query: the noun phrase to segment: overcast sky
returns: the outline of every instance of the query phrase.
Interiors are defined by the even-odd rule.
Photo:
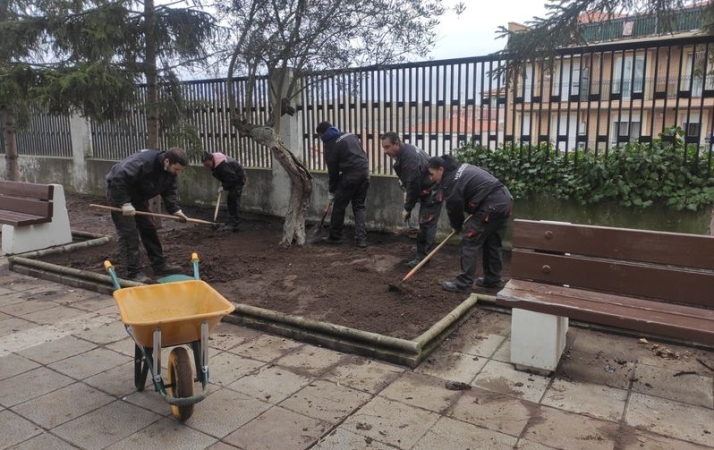
[[[524,23],[536,16],[545,16],[545,0],[488,0],[474,1],[465,1],[466,11],[459,17],[452,13],[448,13],[442,16],[438,32],[438,42],[429,56],[433,59],[443,59],[478,56],[482,56],[502,49],[505,45],[505,39],[497,39],[496,31],[500,25],[506,27],[508,22]],[[447,6],[451,6],[458,1],[448,0]]]

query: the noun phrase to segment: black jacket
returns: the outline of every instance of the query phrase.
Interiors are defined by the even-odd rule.
[[[357,136],[351,133],[340,133],[337,128],[331,126],[322,137],[324,144],[324,159],[328,168],[329,182],[329,192],[332,193],[336,192],[341,177],[350,178],[369,178],[369,169],[367,156],[363,149]]]
[[[167,210],[171,215],[180,210],[177,198],[177,177],[164,169],[165,152],[153,150],[144,150],[130,156],[114,165],[106,176],[108,196],[113,205],[118,206],[127,203],[141,204],[160,194]]]
[[[488,206],[485,202],[489,195],[505,187],[500,181],[488,172],[476,166],[468,164],[462,164],[458,169],[444,174],[441,181],[441,186],[451,227],[456,230],[460,230],[465,219],[465,214],[475,213],[479,208]]]
[[[422,150],[410,144],[402,143],[400,152],[394,159],[393,167],[405,190],[406,194],[406,199],[404,205],[404,209],[408,211],[412,210],[421,197],[428,195],[434,184],[430,177],[427,164],[428,162],[428,155]]]
[[[228,190],[235,186],[243,186],[245,183],[245,171],[242,165],[232,158],[226,156],[226,160],[220,163],[219,165],[212,169],[212,176],[221,182],[223,189]]]

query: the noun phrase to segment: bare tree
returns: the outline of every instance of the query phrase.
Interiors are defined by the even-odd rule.
[[[307,169],[282,142],[280,136],[280,117],[294,112],[290,102],[306,86],[298,84],[301,77],[322,69],[343,70],[353,65],[370,64],[377,65],[402,61],[414,56],[424,56],[435,42],[434,28],[446,10],[441,0],[336,0],[329,2],[321,0],[234,0],[218,7],[220,14],[228,23],[228,29],[235,33],[231,42],[227,79],[232,125],[242,134],[269,148],[277,160],[289,175],[291,182],[291,194],[280,246],[303,245],[305,241],[305,214],[312,189],[312,177]],[[251,114],[253,92],[258,75],[267,75],[272,83],[271,115],[267,123],[254,123]],[[232,78],[244,74],[249,80],[244,104],[239,105]],[[461,3],[455,9],[457,13],[463,10]]]

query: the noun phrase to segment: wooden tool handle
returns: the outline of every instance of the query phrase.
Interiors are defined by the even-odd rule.
[[[162,218],[180,221],[178,217],[173,215],[163,214],[141,211],[136,210],[136,215],[141,215]],[[95,204],[88,205],[92,208],[110,211],[118,212],[122,212],[121,208]],[[187,218],[187,222],[197,223],[202,224],[213,225],[215,223],[199,219]]]

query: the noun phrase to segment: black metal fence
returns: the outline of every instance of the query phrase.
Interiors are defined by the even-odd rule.
[[[551,59],[535,58],[516,68],[506,59],[490,56],[351,69],[343,72],[315,73],[300,80],[303,88],[295,103],[297,113],[292,119],[302,141],[301,147],[292,149],[310,170],[323,170],[322,145],[313,130],[323,119],[360,137],[374,173],[391,173],[390,161],[381,150],[379,135],[393,130],[432,155],[445,154],[469,142],[490,149],[505,146],[551,145],[555,151],[568,153],[577,149],[599,152],[630,142],[652,145],[662,133],[676,126],[683,130],[685,143],[696,148],[711,161],[710,135],[714,129],[714,38],[709,36],[682,36],[563,49]],[[270,151],[239,135],[231,125],[225,80],[186,81],[183,85],[185,123],[197,129],[201,146],[208,151],[222,150],[250,167],[271,167]],[[118,160],[145,146],[147,137],[144,107],[137,107],[132,115],[119,123],[91,124],[94,157]],[[19,133],[19,153],[68,156],[66,118],[53,122],[37,116],[29,133]],[[253,121],[262,125],[270,116],[270,90],[267,78],[259,78],[253,96]],[[244,107],[247,79],[233,80],[239,107]],[[162,147],[178,144],[163,136]]]

